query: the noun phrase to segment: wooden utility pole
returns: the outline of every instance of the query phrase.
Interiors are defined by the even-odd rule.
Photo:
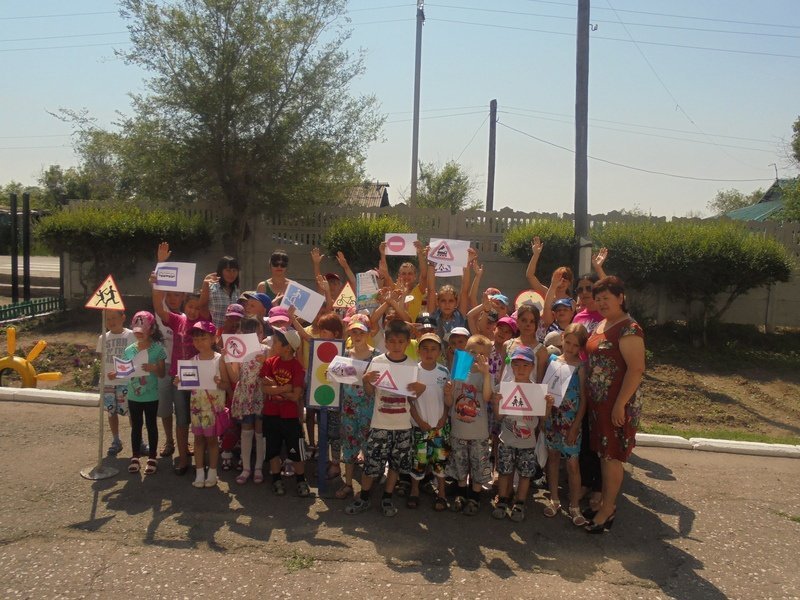
[[[588,100],[589,66],[590,0],[578,0],[576,59],[575,141],[575,192],[574,201],[575,237],[579,247],[578,273],[589,273],[591,264],[591,242],[589,238],[588,203],[588,167],[587,163],[588,141]]]
[[[412,157],[411,194],[410,201],[412,205],[416,202],[418,176],[418,163],[419,159],[418,152],[419,141],[420,85],[421,61],[422,33],[422,27],[425,19],[424,12],[424,0],[418,0],[417,5],[416,38],[415,70],[414,93],[413,120],[412,147]]]
[[[496,145],[497,102],[494,98],[490,103],[490,113],[489,144],[487,187],[486,203],[485,210],[488,212],[493,210],[494,189],[495,177]]]

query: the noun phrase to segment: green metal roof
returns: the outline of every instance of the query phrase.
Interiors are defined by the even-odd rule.
[[[782,199],[778,199],[765,202],[761,202],[725,213],[725,216],[735,220],[750,221],[764,221],[772,214],[782,209],[783,205]]]

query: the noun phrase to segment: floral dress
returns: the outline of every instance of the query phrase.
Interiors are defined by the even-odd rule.
[[[342,461],[348,464],[354,464],[357,459],[359,452],[365,449],[367,437],[368,437],[373,410],[374,397],[368,394],[363,386],[342,384],[341,423],[341,439]],[[366,360],[370,361],[382,353],[374,348],[372,354]]]
[[[225,412],[225,401],[226,395],[224,390],[215,389],[207,390],[191,390],[190,401],[191,429],[193,434],[208,437],[214,437],[224,432],[218,430],[217,418],[219,414]],[[215,352],[214,359],[216,372],[219,373],[221,355]],[[200,360],[197,355],[191,360]]]
[[[569,445],[566,441],[569,431],[575,420],[580,407],[580,380],[579,369],[576,369],[571,378],[565,394],[559,407],[552,406],[550,416],[545,423],[545,442],[548,449],[559,451],[563,458],[577,458],[579,454],[581,445],[581,433],[579,429],[575,444]],[[550,355],[549,361],[554,362],[558,360],[557,355]]]
[[[589,399],[588,407],[591,447],[601,458],[627,461],[635,445],[635,435],[639,424],[642,402],[638,388],[625,406],[625,421],[622,427],[614,427],[611,421],[612,410],[627,370],[627,366],[619,348],[620,338],[630,335],[643,337],[643,331],[637,322],[629,318],[616,324],[602,333],[593,333],[587,343],[587,351],[589,355],[589,368],[588,377]]]
[[[259,355],[255,355],[240,364],[239,380],[234,391],[231,406],[231,417],[239,420],[251,415],[258,415],[262,414],[264,395],[259,386],[258,377],[263,361],[258,360]],[[262,345],[262,355],[267,351]]]

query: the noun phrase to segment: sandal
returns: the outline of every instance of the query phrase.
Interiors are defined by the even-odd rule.
[[[544,516],[550,518],[554,517],[558,514],[561,509],[561,506],[559,502],[554,502],[553,500],[549,500],[543,511]]]
[[[340,499],[344,499],[348,497],[354,493],[354,490],[352,486],[348,484],[346,484],[341,487],[335,492],[335,498]]]
[[[370,500],[364,500],[360,498],[357,498],[350,504],[345,508],[345,513],[349,515],[353,515],[361,513],[366,511],[370,508],[371,504]]]
[[[258,468],[254,470],[253,481],[256,484],[260,484],[264,482],[264,479],[263,470]]]
[[[164,458],[173,456],[175,449],[174,441],[168,440],[160,451],[159,456]]]
[[[493,509],[491,514],[493,518],[500,520],[505,518],[508,514],[508,504],[504,501],[498,500],[494,505]]]
[[[420,497],[416,496],[411,495],[413,496],[408,496],[406,503],[407,508],[412,509],[417,509],[419,505],[419,498]]]
[[[569,515],[573,524],[578,527],[586,525],[588,522],[584,517],[581,512],[580,508],[576,506],[570,506],[569,511]]]
[[[242,485],[246,483],[250,476],[250,471],[248,470],[243,470],[239,476],[237,476],[235,480],[237,484]],[[263,481],[263,476],[262,479]]]
[[[433,507],[436,512],[441,512],[446,510],[449,506],[448,502],[447,502],[446,498],[436,496]]]
[[[508,515],[511,520],[515,522],[520,522],[524,520],[525,516],[525,505],[524,501],[517,500],[519,501],[515,501]]]
[[[221,457],[221,470],[226,471],[230,471],[233,467],[232,463],[233,457],[232,455],[226,456]]]
[[[381,508],[383,515],[387,517],[391,517],[395,516],[398,512],[397,507],[393,503],[391,498],[383,498],[381,502]]]
[[[128,472],[131,473],[138,473],[140,470],[140,462],[138,457],[132,457],[128,467]]]
[[[452,512],[462,512],[466,503],[466,497],[458,495],[454,498],[454,502],[451,506]]]
[[[276,480],[272,485],[272,489],[274,494],[278,496],[282,496],[286,493],[284,481],[280,480]]]
[[[310,496],[310,487],[306,481],[301,481],[296,484],[296,490],[297,496],[302,498],[306,498]]]
[[[395,486],[393,493],[399,497],[405,497],[409,494],[410,490],[410,482],[406,481],[398,481]]]
[[[148,458],[144,472],[146,474],[155,474],[157,470],[157,461],[153,458]]]
[[[465,507],[464,505],[463,514],[469,516],[474,516],[478,514],[480,505],[478,501],[471,498],[467,500]]]

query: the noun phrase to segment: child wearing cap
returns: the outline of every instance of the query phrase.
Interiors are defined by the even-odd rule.
[[[464,327],[454,327],[445,336],[446,349],[445,352],[446,365],[448,370],[452,368],[454,353],[456,349],[465,350],[470,336],[469,330]]]
[[[435,511],[444,511],[448,506],[445,495],[445,470],[449,446],[449,411],[453,401],[452,392],[445,400],[445,386],[453,386],[449,381],[449,371],[443,366],[438,364],[437,359],[441,355],[442,341],[436,333],[425,333],[419,339],[418,351],[420,356],[418,375],[418,380],[425,385],[424,391],[415,399],[411,400],[412,436],[412,478],[411,491],[406,503],[409,508],[416,508],[419,503],[419,494],[420,482],[430,469],[437,482],[437,497],[434,504]]]
[[[244,310],[246,316],[253,316],[262,320],[266,320],[267,312],[272,308],[272,298],[265,293],[261,292],[246,291],[241,294],[245,301]]]
[[[453,403],[450,413],[451,425],[450,452],[445,474],[457,480],[457,490],[452,509],[457,512],[463,511],[465,515],[472,516],[478,513],[480,505],[480,494],[483,485],[491,482],[492,472],[490,453],[488,406],[492,393],[492,384],[489,372],[488,357],[491,350],[491,341],[483,335],[473,335],[467,340],[466,348],[475,358],[470,375],[465,382],[453,381],[451,385],[445,388],[445,401]]]
[[[536,473],[537,465],[535,448],[536,442],[535,430],[538,423],[538,417],[505,415],[501,418],[498,451],[498,470],[500,477],[498,495],[494,502],[492,516],[500,520],[506,516],[517,523],[525,518],[525,503],[530,487],[530,479]],[[532,383],[536,381],[535,375],[536,357],[533,350],[526,346],[517,346],[511,354],[511,369],[515,383]],[[499,414],[501,394],[495,394],[493,402],[495,414]],[[546,397],[547,405],[545,419],[549,416],[554,398],[549,393]],[[511,498],[513,494],[513,482],[515,471],[519,478],[515,499],[511,505]]]
[[[273,492],[280,497],[286,493],[285,485],[281,477],[281,450],[285,446],[288,460],[293,460],[297,495],[301,497],[309,497],[310,489],[305,478],[305,456],[304,439],[300,420],[305,377],[305,370],[295,356],[300,347],[300,337],[296,331],[275,329],[272,338],[272,355],[266,359],[259,373],[262,391],[265,395],[263,407],[263,429],[266,440],[266,457],[269,464]]]
[[[132,456],[128,469],[129,473],[138,473],[140,469],[140,452],[142,440],[142,427],[146,424],[149,443],[149,455],[144,472],[152,475],[157,471],[158,431],[157,423],[158,401],[158,378],[163,377],[165,373],[165,352],[161,342],[163,338],[156,324],[154,315],[144,310],[135,314],[132,320],[132,330],[137,342],[128,346],[123,353],[123,359],[133,361],[137,371],[146,375],[135,374],[127,382],[127,399],[131,422],[131,436]],[[116,371],[108,372],[108,378],[112,380],[116,379]],[[145,353],[143,358],[139,358],[141,352]]]

